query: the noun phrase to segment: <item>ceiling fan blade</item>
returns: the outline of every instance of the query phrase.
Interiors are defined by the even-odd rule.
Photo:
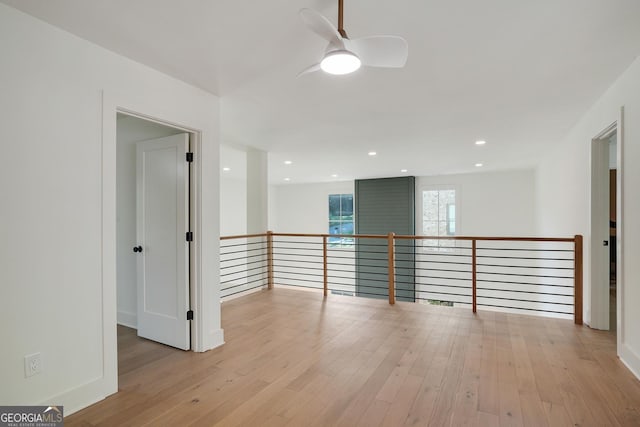
[[[329,42],[339,41],[341,37],[338,31],[332,23],[325,17],[312,9],[304,8],[299,11],[300,17],[309,29]]]
[[[297,74],[296,78],[298,78],[304,75],[317,71],[319,71],[321,68],[319,63],[315,64],[314,64],[301,71],[301,72]]]
[[[364,37],[352,40],[344,39],[345,47],[357,55],[365,66],[395,68],[401,68],[405,65],[408,55],[408,44],[406,40],[400,36],[384,35],[379,36],[374,36]]]

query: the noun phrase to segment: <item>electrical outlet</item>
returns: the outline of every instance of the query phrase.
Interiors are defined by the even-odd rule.
[[[40,353],[36,353],[24,356],[25,370],[25,377],[27,378],[42,372],[42,359]]]

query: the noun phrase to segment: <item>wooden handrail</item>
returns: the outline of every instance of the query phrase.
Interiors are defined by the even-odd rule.
[[[268,233],[262,233],[260,234],[256,234],[240,235],[222,236],[221,235],[220,240],[227,240],[243,238],[245,238],[266,237]]]
[[[540,237],[521,237],[499,236],[434,236],[412,235],[394,235],[394,239],[399,240],[459,240],[470,241],[474,240],[481,241],[520,241],[543,242],[547,241],[552,242],[574,242],[576,238]],[[387,239],[388,235],[362,234],[355,235],[351,234],[347,235],[343,234],[330,234],[320,233],[316,234],[310,233],[271,233],[275,237],[316,237],[320,238],[324,237],[339,238],[356,238],[379,239]],[[226,236],[220,237],[220,240],[225,240],[241,238],[261,237],[265,237],[266,233],[261,234],[240,235],[230,236]]]

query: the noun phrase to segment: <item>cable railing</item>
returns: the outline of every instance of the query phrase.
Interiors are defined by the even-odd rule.
[[[343,295],[388,299],[390,304],[400,301],[469,308],[475,313],[478,309],[568,318],[573,318],[576,324],[582,324],[582,236],[567,238],[477,237],[449,237],[386,235],[343,235],[276,233],[269,232],[262,234],[221,237],[221,296],[226,298],[261,289],[279,286]]]
[[[220,237],[220,276],[221,298],[225,299],[250,293],[268,286],[269,269],[268,244],[265,234],[248,235]]]

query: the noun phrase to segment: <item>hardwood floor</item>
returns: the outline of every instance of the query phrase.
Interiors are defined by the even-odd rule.
[[[615,356],[615,335],[578,326],[569,321],[486,312],[475,315],[465,309],[402,303],[390,307],[385,301],[335,296],[323,300],[321,294],[276,288],[222,304],[226,345],[206,353],[184,352],[136,337],[133,330],[119,327],[119,393],[65,419],[65,426],[283,426],[411,426],[415,425],[542,426],[640,426],[640,383]]]

